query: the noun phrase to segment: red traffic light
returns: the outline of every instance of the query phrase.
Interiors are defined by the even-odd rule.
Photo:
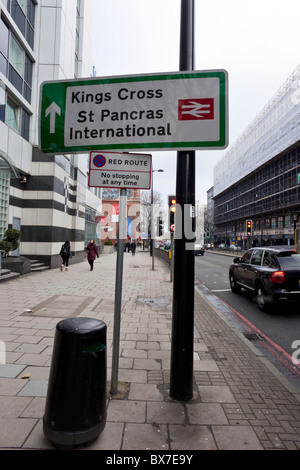
[[[172,195],[173,196],[168,196],[168,200],[169,208],[171,208],[171,206],[176,205],[176,196]]]
[[[170,232],[174,232],[175,230],[175,221],[176,203],[176,197],[174,196],[169,196],[168,200],[169,204],[170,215],[169,220],[169,228]]]
[[[247,220],[246,223],[246,228],[247,236],[251,236],[252,234],[252,220]]]

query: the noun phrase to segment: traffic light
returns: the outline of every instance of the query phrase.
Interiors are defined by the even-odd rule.
[[[246,230],[247,236],[252,236],[252,220],[247,220],[246,223]]]
[[[157,218],[158,222],[158,236],[162,236],[164,231],[164,225],[163,220],[161,215]]]
[[[169,196],[169,210],[170,218],[169,222],[170,232],[174,232],[175,230],[175,221],[176,203],[176,197],[174,196]]]

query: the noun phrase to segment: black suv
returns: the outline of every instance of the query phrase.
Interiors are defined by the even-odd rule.
[[[274,246],[270,247],[257,247],[249,250],[240,258],[235,258],[229,269],[229,277],[231,290],[235,293],[240,293],[243,288],[255,295],[258,306],[262,311],[267,311],[272,303],[280,301],[300,301],[300,254],[296,254],[294,247],[288,246]]]

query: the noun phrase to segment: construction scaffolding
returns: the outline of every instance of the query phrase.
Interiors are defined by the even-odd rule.
[[[250,239],[246,235],[246,220],[251,218],[253,225],[253,237],[252,242],[259,243],[272,242],[294,244],[294,222],[298,217],[300,205],[300,65],[294,72],[251,124],[215,166],[214,173],[213,201],[214,205],[214,228],[215,240],[224,240],[228,244],[232,242],[244,247],[246,239],[248,244]]]
[[[234,184],[242,179],[273,158],[299,141],[300,131],[300,64],[274,96],[267,104],[254,120],[240,136],[233,145],[217,163],[214,169],[214,196],[216,196]]]

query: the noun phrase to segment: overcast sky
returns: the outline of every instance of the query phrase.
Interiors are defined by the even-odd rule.
[[[299,32],[300,0],[195,0],[195,70],[226,69],[229,77],[229,148],[294,70],[300,62]],[[181,0],[93,0],[95,5],[93,36],[94,48],[93,53],[97,76],[123,75],[179,71],[179,49]],[[168,194],[176,194],[176,152],[172,151],[153,152],[153,169],[164,169],[164,173],[154,173],[154,190],[159,190],[166,204]],[[206,203],[206,192],[213,184],[213,167],[226,150],[202,150],[196,152],[196,199]]]

